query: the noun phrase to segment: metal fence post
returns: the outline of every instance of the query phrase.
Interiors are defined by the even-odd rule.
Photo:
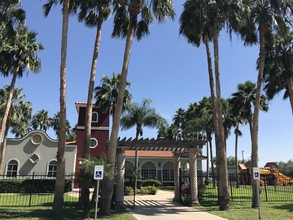
[[[231,201],[233,201],[233,196],[232,183],[232,174],[230,175],[229,176],[230,182],[229,180],[230,184],[230,188],[231,196]]]
[[[32,195],[32,191],[33,183],[35,172],[33,172],[32,179],[30,186],[30,191],[29,204],[29,208],[31,205]]]
[[[266,180],[266,178],[264,178],[264,186],[265,192],[266,202],[268,202],[267,188],[266,185],[267,185]]]

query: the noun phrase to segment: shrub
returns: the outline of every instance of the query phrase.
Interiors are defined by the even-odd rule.
[[[154,186],[147,186],[145,187],[141,187],[140,192],[142,194],[148,194],[155,195],[157,192],[157,188]]]
[[[129,186],[125,186],[124,195],[129,195],[133,192],[133,188]]]
[[[148,179],[146,180],[141,180],[141,186],[145,187],[148,186],[152,186],[159,187],[161,186],[161,182],[157,180],[153,179]]]
[[[0,181],[0,193],[20,193],[18,192],[27,193],[45,193],[54,192],[55,188],[55,179],[25,179],[21,180],[17,179],[6,179]],[[72,191],[72,180],[67,179],[66,181],[65,179],[65,186],[64,191],[67,192]]]

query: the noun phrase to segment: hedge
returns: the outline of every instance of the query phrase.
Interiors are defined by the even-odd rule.
[[[54,192],[55,186],[55,179],[26,179],[22,180],[16,179],[4,179],[0,180],[0,193],[50,193]],[[67,192],[72,191],[72,181],[71,179],[67,179],[65,180],[65,184],[64,191]]]

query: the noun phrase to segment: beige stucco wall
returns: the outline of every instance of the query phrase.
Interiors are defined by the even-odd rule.
[[[35,171],[35,174],[46,174],[48,169],[49,162],[56,159],[58,144],[57,140],[52,139],[45,133],[42,131],[36,130],[32,131],[22,138],[16,138],[8,139],[4,161],[4,174],[6,173],[7,165],[9,161],[14,159],[18,161],[19,164],[18,169],[18,175],[26,175],[31,174]],[[76,145],[65,145],[65,156],[66,160],[65,165],[65,170],[66,174],[70,174],[74,172],[74,168],[76,157]],[[39,157],[39,161],[33,164],[29,159],[33,154],[37,154]],[[36,135],[40,135],[38,137],[39,143],[35,143],[32,138]]]

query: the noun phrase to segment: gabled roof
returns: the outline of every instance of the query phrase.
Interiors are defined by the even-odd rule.
[[[267,162],[264,167],[267,168],[277,167],[278,169],[278,165],[274,162]]]

